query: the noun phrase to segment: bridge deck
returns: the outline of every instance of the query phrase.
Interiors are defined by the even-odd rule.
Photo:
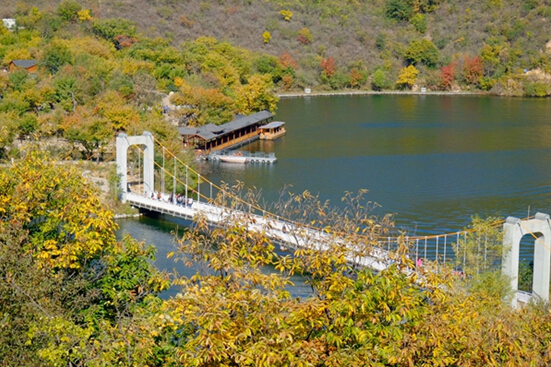
[[[320,250],[329,250],[330,244],[341,241],[330,234],[270,217],[262,216],[226,208],[203,202],[194,202],[190,207],[186,205],[177,205],[160,200],[156,200],[132,193],[128,193],[125,200],[131,205],[138,208],[169,215],[188,220],[192,220],[199,215],[204,216],[211,225],[223,225],[239,219],[247,219],[242,221],[248,230],[263,233],[269,238],[276,242],[295,248],[314,248]],[[385,269],[391,264],[387,251],[381,249],[373,248],[368,256],[353,256],[354,250],[352,247],[348,259],[350,263],[371,268],[378,271]]]

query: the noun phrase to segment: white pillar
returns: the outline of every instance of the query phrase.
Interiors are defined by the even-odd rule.
[[[523,236],[528,235],[534,238],[533,279],[532,294],[540,298],[545,302],[549,302],[550,269],[551,269],[551,228],[550,215],[542,213],[536,213],[535,218],[530,220],[521,220],[518,218],[508,217],[503,228],[503,250],[502,273],[509,277],[512,290],[515,292],[512,302],[513,307],[517,306],[519,259],[520,243]]]
[[[144,155],[143,173],[144,181],[144,190],[149,193],[154,190],[154,140],[152,134],[146,131],[140,136],[128,136],[124,133],[119,133],[116,139],[116,150],[117,174],[120,178],[120,182],[122,193],[120,198],[123,203],[125,200],[127,189],[127,151],[129,146],[134,145],[144,145],[143,151]]]

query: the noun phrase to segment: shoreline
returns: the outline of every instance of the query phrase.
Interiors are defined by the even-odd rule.
[[[485,96],[489,94],[482,92],[460,91],[455,92],[451,91],[428,91],[424,92],[420,91],[336,91],[318,92],[306,93],[304,91],[300,92],[280,93],[275,95],[280,98],[293,98],[308,97],[312,96],[316,97],[323,96],[331,96],[374,95],[462,95]]]

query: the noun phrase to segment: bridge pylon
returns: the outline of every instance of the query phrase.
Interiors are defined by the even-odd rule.
[[[518,295],[519,253],[521,239],[526,235],[530,235],[534,238],[533,277],[532,297],[535,295],[547,303],[549,299],[550,274],[551,262],[551,224],[549,214],[537,213],[533,219],[522,220],[515,217],[508,217],[503,226],[503,244],[504,251],[502,265],[502,274],[506,275],[510,280],[511,287],[515,292],[512,301],[512,306],[517,308]]]
[[[116,139],[116,151],[117,173],[120,178],[121,191],[122,193],[120,198],[123,203],[126,201],[127,185],[127,150],[132,145],[144,145],[143,154],[143,166],[144,192],[149,193],[154,191],[154,140],[152,134],[145,130],[141,136],[129,136],[124,133],[119,133]]]

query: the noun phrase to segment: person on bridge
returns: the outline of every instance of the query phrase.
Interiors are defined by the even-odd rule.
[[[191,208],[193,203],[193,200],[190,196],[187,201],[187,205],[190,209]]]

